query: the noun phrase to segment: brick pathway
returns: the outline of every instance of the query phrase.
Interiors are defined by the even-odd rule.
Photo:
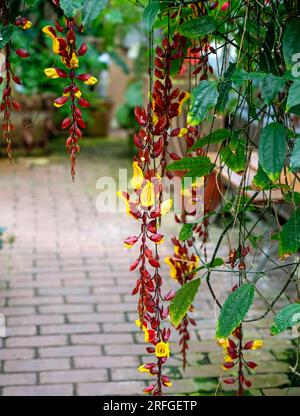
[[[0,161],[0,175],[1,225],[5,226],[17,238],[12,248],[7,246],[0,253],[1,268],[0,275],[0,309],[7,317],[7,338],[0,340],[0,395],[81,395],[138,394],[146,385],[147,376],[136,371],[145,353],[143,342],[133,322],[136,317],[135,300],[129,294],[136,277],[128,272],[128,265],[134,258],[134,251],[123,251],[121,240],[132,233],[136,224],[122,214],[99,214],[96,209],[95,198],[97,194],[95,189],[96,179],[113,168],[107,157],[99,160],[83,154],[80,159],[76,184],[72,184],[69,176],[67,159],[43,160],[20,160],[13,169],[4,160]],[[170,393],[203,394],[215,394],[222,371],[220,365],[222,355],[213,338],[216,311],[207,294],[204,283],[196,304],[197,330],[192,333],[190,364],[185,373],[181,372],[177,345],[172,347],[174,354],[170,360],[170,374],[175,381]],[[265,349],[253,354],[260,365],[253,376],[254,388],[250,393],[257,395],[286,394],[288,389],[278,389],[289,385],[287,356],[295,350],[289,338],[271,339],[268,335],[269,319],[247,330],[247,335],[266,339]],[[226,295],[223,288],[228,288],[228,277],[220,274],[216,276],[216,290],[223,299]],[[291,387],[288,394],[300,395],[300,387]],[[166,243],[163,248],[164,255],[170,252],[170,247]],[[256,311],[262,308],[261,303],[257,302]],[[115,166],[124,164],[118,160]]]

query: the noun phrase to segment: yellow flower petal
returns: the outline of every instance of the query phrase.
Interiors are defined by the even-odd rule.
[[[168,257],[164,259],[164,261],[168,266],[169,264],[170,270],[170,277],[176,280],[177,280],[177,271],[173,263],[172,262],[170,257]]]
[[[25,25],[24,24],[22,28],[25,30],[27,30],[31,28],[32,26],[32,22],[28,20],[27,21]]]
[[[54,79],[59,78],[59,74],[58,76],[57,72],[55,68],[46,68],[44,71],[44,72],[49,78]]]
[[[143,373],[149,373],[150,371],[150,369],[145,368],[144,364],[142,365],[139,367],[138,366],[138,371],[142,372]]]
[[[140,204],[145,207],[150,207],[154,205],[155,201],[155,195],[153,186],[151,182],[147,180],[147,182],[145,186],[143,188],[140,195]]]
[[[263,341],[261,340],[254,340],[253,344],[251,348],[252,350],[256,350],[261,348],[263,345]]]
[[[98,81],[96,77],[91,76],[87,81],[84,81],[84,83],[91,86],[97,83]]]
[[[186,128],[181,128],[177,137],[181,138],[181,137],[185,136],[188,132],[188,129]]]
[[[143,172],[138,163],[137,161],[133,162],[133,176],[131,180],[131,184],[134,189],[136,190],[140,189],[142,184],[144,180],[144,177]]]
[[[51,28],[53,31],[53,28],[52,27],[48,25],[43,28],[42,31],[44,33],[52,39],[53,43],[53,50],[55,54],[58,54],[59,52],[59,40],[58,42],[57,37],[53,32],[52,34]]]
[[[169,199],[163,202],[162,203],[160,207],[160,209],[161,215],[165,215],[171,210],[173,202],[172,199]]]
[[[56,37],[52,32],[50,29],[54,29],[52,27],[48,25],[49,26],[45,26],[42,30],[42,32],[49,36],[49,37],[53,39],[55,38],[56,40]]]

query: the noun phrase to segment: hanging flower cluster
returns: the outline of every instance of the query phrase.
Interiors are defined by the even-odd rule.
[[[165,168],[167,163],[166,158],[167,153],[174,160],[179,159],[179,156],[167,150],[169,137],[183,137],[187,130],[184,128],[178,128],[170,130],[171,126],[172,120],[181,114],[184,102],[189,99],[190,94],[186,92],[182,92],[177,88],[173,88],[170,74],[172,64],[183,56],[186,38],[176,34],[172,43],[165,37],[162,42],[162,47],[157,46],[156,50],[154,74],[156,78],[153,89],[151,109],[153,118],[152,123],[151,134],[157,137],[153,145],[153,156],[156,158],[160,157],[158,168],[163,177],[165,173]],[[143,128],[134,138],[135,144],[139,151],[139,158],[147,164],[150,158],[149,148],[144,144],[147,139],[147,134]],[[136,120],[141,127],[145,127],[147,122],[147,115],[145,110],[137,107],[135,111]]]
[[[76,32],[80,34],[83,30],[83,26],[78,24],[74,18],[67,18],[63,27],[57,20],[55,23],[55,28],[51,26],[47,26],[43,28],[43,32],[52,40],[53,46],[53,52],[61,57],[61,63],[65,66],[65,70],[58,67],[50,68],[46,68],[44,72],[50,78],[54,79],[59,78],[63,78],[67,80],[67,84],[61,96],[55,99],[54,104],[55,108],[60,108],[68,103],[70,104],[70,116],[66,117],[62,122],[61,129],[69,129],[69,136],[66,142],[66,146],[70,154],[71,168],[71,174],[73,181],[75,177],[76,156],[80,149],[78,142],[82,135],[82,130],[86,127],[82,113],[81,108],[85,109],[90,106],[89,102],[82,97],[82,92],[77,84],[81,82],[87,85],[92,86],[97,82],[97,78],[87,73],[77,73],[79,66],[79,59],[87,53],[87,45],[83,42],[78,49],[76,43]]]
[[[165,263],[169,264],[171,278],[174,279],[182,286],[188,281],[192,280],[197,274],[192,272],[198,267],[199,259],[194,253],[190,254],[191,248],[190,244],[186,241],[182,242],[175,238],[171,238],[174,246],[174,256],[165,258]],[[190,340],[190,336],[188,328],[189,324],[196,326],[196,321],[188,314],[194,311],[193,305],[190,305],[189,311],[183,319],[179,326],[176,329],[178,330],[180,337],[179,346],[180,344],[183,363],[183,369],[185,369],[187,362],[188,341]]]
[[[3,120],[2,124],[3,138],[6,144],[7,155],[11,161],[12,159],[12,149],[11,132],[14,128],[11,118],[11,110],[20,111],[21,107],[20,103],[12,97],[12,80],[17,85],[22,85],[21,79],[15,74],[11,64],[11,54],[13,49],[11,39],[5,44],[4,78],[0,76],[0,85],[5,82],[2,95],[2,100],[0,106],[0,111],[3,112]],[[31,28],[32,24],[28,18],[22,16],[16,18],[14,25],[22,30],[27,30]],[[9,11],[7,2],[3,2],[2,11],[3,28],[8,28],[11,23],[9,15]],[[21,58],[26,58],[30,56],[28,50],[19,48],[14,51]]]
[[[250,251],[250,247],[248,246],[246,247],[239,247],[238,250],[234,249],[234,248],[230,250],[228,261],[228,263],[233,270],[236,266],[237,266],[240,271],[242,271],[246,269],[245,258]]]
[[[218,339],[217,341],[218,345],[222,347],[225,353],[224,360],[222,367],[224,371],[233,370],[237,366],[238,375],[235,377],[228,377],[223,380],[225,384],[235,384],[237,381],[239,386],[238,390],[237,395],[243,395],[245,387],[249,388],[252,384],[250,380],[247,379],[245,374],[244,367],[253,370],[259,365],[255,362],[246,360],[244,355],[245,351],[255,350],[260,349],[263,345],[263,341],[259,340],[252,340],[247,342],[243,345],[243,333],[241,325],[234,331],[233,330],[232,337],[225,339]]]
[[[153,347],[147,347],[147,352],[156,356],[155,361],[145,364],[139,368],[140,371],[147,372],[157,376],[157,381],[144,390],[148,393],[152,392],[155,396],[162,394],[162,387],[171,385],[170,381],[167,376],[162,373],[162,367],[169,356],[170,350],[167,342],[170,336],[170,330],[161,329],[161,321],[167,318],[169,311],[168,307],[160,304],[162,299],[167,301],[171,299],[170,294],[164,297],[161,292],[162,280],[159,269],[160,265],[159,256],[157,252],[157,245],[163,242],[163,235],[158,232],[157,225],[157,219],[169,212],[172,206],[172,201],[170,199],[160,203],[160,197],[162,190],[162,186],[160,177],[154,174],[154,170],[147,170],[143,172],[138,162],[134,160],[133,165],[133,176],[131,183],[134,190],[132,196],[123,190],[117,193],[124,201],[126,205],[126,211],[128,214],[141,222],[140,232],[138,236],[130,236],[124,242],[125,248],[130,248],[139,242],[139,256],[130,267],[130,272],[138,268],[139,272],[139,277],[133,290],[132,295],[139,294],[138,308],[139,318],[136,322],[145,335],[145,341],[151,343]]]

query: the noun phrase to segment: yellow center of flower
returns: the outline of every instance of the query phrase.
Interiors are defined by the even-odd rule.
[[[155,347],[155,353],[156,357],[160,358],[167,357],[167,358],[170,356],[170,352],[169,343],[166,343],[162,341],[158,343],[157,343]]]

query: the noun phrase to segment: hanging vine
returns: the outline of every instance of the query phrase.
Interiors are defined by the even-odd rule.
[[[4,68],[3,77],[0,77],[0,84],[5,83],[2,94],[2,100],[0,106],[0,111],[3,112],[3,120],[2,125],[3,139],[6,144],[6,148],[7,154],[11,162],[13,155],[11,134],[14,129],[14,125],[12,120],[11,113],[13,110],[20,111],[21,107],[19,102],[13,96],[13,85],[22,85],[22,81],[15,73],[11,63],[11,55],[14,51],[20,58],[28,58],[30,55],[29,50],[20,48],[14,50],[13,41],[14,33],[16,28],[25,31],[31,28],[32,24],[28,18],[24,16],[19,16],[13,22],[11,16],[11,10],[8,1],[5,0],[1,2],[0,11],[0,21],[1,25],[0,40],[0,49],[4,49]]]
[[[145,8],[144,21],[151,26],[157,17],[167,18],[166,37],[163,42],[168,48],[170,39],[185,39],[178,43],[188,45],[183,48],[177,45],[181,59],[176,71],[171,73],[164,54],[160,53],[155,74],[159,80],[156,84],[164,92],[167,85],[160,86],[161,79],[170,86],[174,84],[173,78],[180,74],[186,80],[191,94],[186,126],[174,129],[174,119],[169,123],[163,112],[157,114],[158,120],[165,128],[163,136],[165,148],[162,159],[163,168],[169,159],[164,173],[170,177],[172,171],[194,180],[202,177],[204,182],[203,215],[189,224],[192,213],[183,211],[181,218],[176,215],[176,221],[183,224],[179,237],[171,239],[176,251],[166,261],[170,268],[170,275],[182,285],[171,303],[170,320],[180,331],[180,341],[184,368],[187,362],[186,354],[189,337],[187,327],[188,317],[199,283],[190,281],[198,275],[206,283],[214,301],[221,308],[216,331],[217,341],[225,350],[223,370],[237,375],[225,377],[224,384],[237,384],[237,394],[242,395],[245,389],[252,385],[246,374],[257,367],[257,363],[247,360],[247,350],[255,350],[263,345],[262,340],[244,341],[248,325],[267,316],[282,297],[290,301],[287,290],[294,281],[299,300],[299,283],[294,278],[299,266],[297,262],[279,263],[267,255],[263,245],[264,235],[257,237],[256,233],[266,213],[272,220],[272,235],[278,235],[280,259],[285,259],[299,248],[299,242],[288,240],[287,235],[295,232],[292,224],[298,221],[296,194],[299,149],[293,114],[297,113],[298,100],[296,96],[298,81],[293,73],[296,49],[291,42],[299,28],[293,1],[283,4],[273,1],[262,4],[255,2],[153,1]],[[282,271],[287,277],[286,283],[271,303],[258,288],[258,282],[274,269]],[[226,302],[221,302],[213,287],[214,271],[232,274],[235,283]],[[277,313],[271,332],[275,334],[292,325],[291,312],[299,311],[299,303],[293,303]],[[225,224],[209,260],[206,247],[209,237],[209,218],[216,214]],[[282,226],[279,221],[278,200],[292,203],[293,216]],[[257,318],[246,318],[256,296],[262,299],[266,306],[266,312]],[[185,154],[178,154],[169,147],[170,138],[186,142]],[[274,266],[253,271],[253,265],[259,254]],[[228,260],[218,256],[226,237],[230,247]],[[252,228],[248,228],[248,213],[251,209],[259,217]],[[195,203],[196,186],[182,191]],[[159,96],[160,108],[166,108],[166,102]],[[254,169],[256,154],[259,161]],[[210,61],[211,55],[215,61],[214,66]],[[220,128],[218,119],[224,122]],[[187,296],[190,302],[182,302]],[[238,233],[238,242],[233,236]],[[202,241],[199,247],[199,236]]]

